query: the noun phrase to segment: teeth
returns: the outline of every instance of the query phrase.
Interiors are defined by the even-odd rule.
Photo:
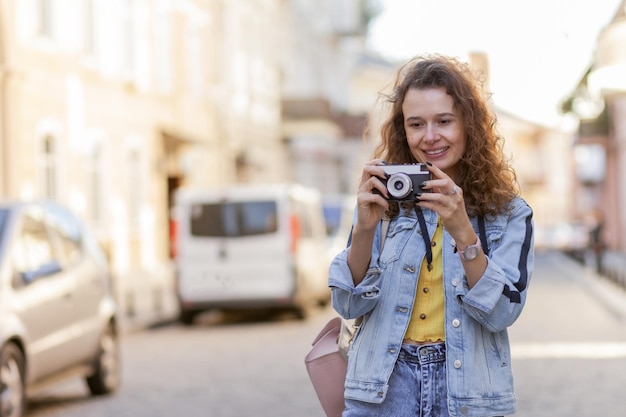
[[[442,149],[431,151],[425,151],[426,154],[431,155],[436,155],[444,152],[449,148],[442,148]]]

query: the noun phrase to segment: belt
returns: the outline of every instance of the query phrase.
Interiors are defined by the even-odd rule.
[[[420,345],[403,345],[398,357],[398,360],[411,363],[418,363],[424,365],[430,363],[441,362],[445,361],[445,343],[441,342],[433,344],[418,346]]]

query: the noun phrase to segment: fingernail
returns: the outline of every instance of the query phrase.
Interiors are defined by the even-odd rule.
[[[385,178],[388,178],[386,179],[390,178],[391,174],[387,173],[384,174]]]
[[[381,162],[383,165],[387,165],[387,162],[385,160],[381,160]]]
[[[421,182],[419,186],[421,187],[419,188],[424,188],[426,185],[426,181],[422,181],[424,182]]]
[[[427,161],[426,163],[428,166],[432,166],[432,163]]]

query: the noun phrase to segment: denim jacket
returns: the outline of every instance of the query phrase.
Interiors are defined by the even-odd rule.
[[[445,304],[445,336],[449,415],[454,416],[482,416],[512,414],[516,409],[507,327],[513,324],[522,311],[534,262],[532,210],[522,198],[512,200],[512,210],[496,217],[485,219],[486,240],[488,244],[488,266],[480,279],[470,290],[459,255],[454,249],[451,236],[444,230],[442,255]],[[380,404],[385,398],[390,378],[411,316],[420,268],[425,255],[425,247],[415,213],[397,217],[391,220],[382,252],[379,251],[381,226],[376,231],[369,268],[364,279],[355,287],[347,261],[348,248],[336,256],[330,265],[329,284],[331,288],[333,307],[345,319],[364,317],[350,347],[345,389],[345,398]],[[432,239],[437,223],[436,212],[423,210],[429,234]],[[477,219],[471,218],[472,225],[479,236],[479,229]]]

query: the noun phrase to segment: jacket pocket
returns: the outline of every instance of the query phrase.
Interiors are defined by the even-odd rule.
[[[379,259],[380,263],[385,266],[399,259],[399,257],[401,250],[407,242],[411,234],[412,229],[414,229],[418,219],[406,217],[399,217],[390,223],[390,225],[384,245],[382,253]]]

